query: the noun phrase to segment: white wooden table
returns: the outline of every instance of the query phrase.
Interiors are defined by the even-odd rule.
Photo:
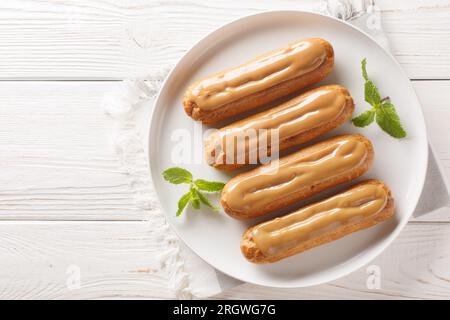
[[[9,0],[0,2],[0,298],[170,298],[173,294],[164,286],[167,280],[162,274],[160,283],[147,280],[156,278],[148,259],[155,255],[148,244],[153,240],[146,223],[141,221],[146,213],[135,206],[129,176],[120,168],[117,157],[109,141],[112,124],[101,108],[102,97],[122,78],[147,74],[163,65],[171,65],[197,40],[214,28],[240,16],[268,9],[296,8],[296,0],[219,0],[162,1],[146,0]],[[383,254],[370,264],[381,269],[381,288],[367,288],[367,266],[340,280],[317,287],[293,290],[269,289],[246,284],[225,292],[219,298],[450,298],[450,209],[412,219],[400,236]],[[377,5],[383,10],[382,21],[396,56],[412,80],[426,115],[429,133],[448,176],[450,171],[450,0],[404,0],[400,1],[378,0]],[[73,265],[82,269],[82,288],[76,289],[67,286]]]

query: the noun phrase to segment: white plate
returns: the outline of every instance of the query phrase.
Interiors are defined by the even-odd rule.
[[[151,122],[149,145],[151,171],[155,188],[168,220],[179,237],[197,254],[214,267],[226,274],[246,282],[275,287],[303,287],[327,282],[343,276],[361,267],[369,262],[392,242],[407,222],[416,205],[423,186],[427,165],[427,139],[424,121],[420,106],[409,80],[391,55],[384,50],[370,37],[350,25],[336,19],[316,14],[296,11],[277,11],[257,14],[237,20],[213,32],[199,42],[180,60],[165,82],[156,101]],[[257,265],[247,262],[241,254],[239,246],[240,237],[246,228],[255,222],[243,222],[232,219],[224,213],[217,214],[206,209],[194,210],[189,207],[181,217],[175,217],[178,199],[186,190],[186,185],[173,186],[164,181],[161,176],[162,170],[175,165],[185,167],[193,173],[194,177],[212,180],[227,181],[229,176],[204,164],[196,163],[175,163],[172,154],[180,144],[180,135],[186,139],[183,145],[188,145],[190,136],[194,136],[195,124],[185,113],[181,104],[183,93],[190,82],[198,78],[244,62],[257,55],[285,45],[290,42],[307,37],[321,37],[331,41],[335,51],[335,70],[323,83],[336,83],[347,86],[356,101],[356,114],[369,107],[364,101],[360,61],[367,56],[369,76],[378,86],[382,95],[388,95],[396,106],[408,134],[407,139],[397,140],[385,135],[375,124],[361,130],[347,124],[335,130],[331,134],[361,132],[374,143],[376,157],[373,168],[361,178],[380,178],[391,187],[397,206],[395,218],[367,230],[355,233],[342,239],[273,264]],[[192,157],[202,158],[201,136],[197,133],[192,151]]]

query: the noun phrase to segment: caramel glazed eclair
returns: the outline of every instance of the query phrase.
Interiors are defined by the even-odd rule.
[[[227,182],[222,191],[221,203],[226,213],[237,219],[244,219],[253,218],[288,206],[296,202],[326,189],[351,180],[361,175],[368,170],[373,161],[374,155],[373,147],[370,141],[362,135],[355,134],[334,137],[279,159],[273,163],[262,165],[255,169],[237,175]]]
[[[385,184],[377,180],[367,180],[346,191],[324,200],[305,207],[287,215],[257,225],[248,229],[243,235],[241,241],[241,251],[248,260],[255,263],[267,263],[274,262],[343,237],[351,233],[370,227],[388,219],[394,215],[394,202],[389,189]]]
[[[346,88],[338,85],[327,85],[312,90],[276,107],[241,120],[212,133],[205,141],[204,150],[207,163],[217,169],[232,170],[247,164],[255,164],[261,162],[261,153],[268,158],[271,153],[272,146],[275,142],[274,150],[280,151],[298,144],[304,143],[337,127],[349,119],[353,113],[354,107],[353,99]]]
[[[281,97],[288,95],[300,89],[318,82],[325,78],[332,70],[334,63],[334,53],[331,44],[325,40],[318,38],[311,38],[292,43],[287,46],[262,55],[242,65],[205,78],[194,83],[187,89],[183,102],[185,112],[195,120],[199,120],[206,124],[212,124],[224,119],[255,108]]]

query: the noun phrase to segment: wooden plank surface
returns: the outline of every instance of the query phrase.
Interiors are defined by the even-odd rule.
[[[161,298],[170,298],[174,295],[168,289],[168,275],[156,265],[151,263],[160,250],[152,235],[150,225],[142,222],[0,222],[0,295],[2,299],[18,298],[51,299]],[[301,289],[280,289],[266,288],[245,284],[227,291],[216,298],[247,299],[268,299],[357,298],[361,299],[448,298],[450,294],[450,225],[438,223],[413,223],[408,225],[395,242],[382,254],[367,266],[339,280],[323,285]],[[376,287],[367,275],[368,266],[371,272],[377,267],[381,273],[379,280],[380,288]],[[78,272],[80,283],[76,282]]]
[[[50,222],[1,222],[0,227],[0,299],[73,299],[138,298],[174,298],[174,294],[169,289],[169,275],[155,263],[155,258],[163,249],[152,233],[149,223],[122,222],[118,223],[97,222],[85,223],[70,222],[66,223]]]
[[[129,174],[122,166],[116,153],[112,139],[114,135],[114,124],[101,107],[104,96],[112,90],[116,84],[108,81],[82,82],[61,81],[47,82],[4,82],[0,88],[0,161],[3,171],[0,177],[0,220],[139,220],[147,218],[145,212],[136,206],[133,185]],[[450,103],[450,82],[443,81],[425,82],[420,81],[414,84],[424,108],[431,139],[437,147],[438,155],[445,169],[446,176],[450,179],[450,143],[448,139],[450,132],[450,115],[448,107]],[[429,217],[434,221],[450,221],[450,213],[445,212],[439,215]],[[426,216],[420,218],[427,220]]]
[[[113,89],[115,84],[111,82],[30,82],[2,82],[0,90],[0,160],[2,171],[0,178],[0,220],[33,219],[50,220],[143,220],[144,214],[136,207],[130,176],[121,165],[113,145],[114,124],[101,107],[104,95]]]
[[[234,1],[222,0],[212,2],[207,0],[178,1],[124,0],[70,0],[56,1],[10,0],[0,2],[0,79],[121,79],[125,77],[146,75],[166,65],[172,65],[183,55],[190,46],[212,30],[239,17],[266,10],[302,8],[302,1],[285,0],[281,1],[261,0]],[[412,79],[450,79],[450,44],[440,40],[450,38],[450,1],[420,1],[377,1],[378,6],[383,10],[383,25],[392,44],[394,53]]]
[[[2,81],[0,88],[0,163],[3,169],[0,177],[0,298],[82,298],[91,299],[114,298],[170,298],[174,295],[168,288],[168,275],[150,263],[160,249],[147,222],[122,221],[149,218],[136,204],[130,175],[123,169],[111,143],[114,124],[104,113],[101,106],[104,95],[115,87],[112,81],[28,81],[33,80],[116,80],[131,76],[143,76],[178,60],[191,45],[213,29],[238,17],[265,10],[301,8],[301,2],[292,0],[273,1],[269,0],[219,1],[197,0],[186,1],[118,0],[66,0],[56,1],[9,0],[0,3],[0,80],[29,80],[25,81]],[[338,281],[311,288],[291,290],[264,288],[246,284],[230,290],[217,297],[230,299],[335,298],[401,299],[406,298],[450,298],[449,209],[411,221],[393,245],[371,264],[381,271],[381,289],[368,289],[367,266]],[[414,85],[423,106],[429,133],[447,177],[450,178],[450,81],[435,81],[441,79],[450,79],[450,46],[447,40],[450,36],[450,0],[376,0],[377,6],[383,10],[383,26],[390,40],[395,55],[411,78],[425,81],[416,81]],[[72,280],[77,271],[81,272],[81,288],[74,288]],[[123,220],[110,223],[104,220]]]
[[[248,284],[243,285],[228,291],[218,297],[220,298],[243,299],[272,299],[276,298],[285,299],[450,299],[450,271],[448,267],[450,263],[449,247],[450,243],[449,224],[433,223],[410,223],[389,248],[368,265],[348,276],[327,284],[308,288],[296,289],[285,289],[263,288]]]

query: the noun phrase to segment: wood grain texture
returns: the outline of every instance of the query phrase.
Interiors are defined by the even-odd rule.
[[[10,0],[0,2],[0,42],[2,46],[0,53],[0,79],[121,79],[125,77],[146,75],[158,69],[163,65],[172,65],[198,40],[216,28],[239,17],[266,10],[285,9],[302,9],[302,1],[284,0],[280,1],[262,0],[229,1],[225,0],[211,2],[207,0],[177,1],[133,0],[71,0],[55,1]],[[383,1],[376,2],[383,11],[383,26],[391,42],[395,55],[412,79],[450,79],[450,57],[448,41],[441,41],[449,37],[450,1]]]
[[[70,222],[66,223],[50,222],[1,222],[0,227],[0,299],[90,299],[167,298],[175,298],[169,287],[169,275],[155,263],[155,258],[162,250],[154,236],[148,223],[138,223],[128,222],[116,223],[98,222],[84,223]],[[78,274],[80,282],[76,283]]]
[[[367,266],[345,277],[331,283],[302,289],[284,289],[266,288],[245,284],[232,289],[216,297],[228,299],[359,299],[450,299],[450,271],[448,267],[450,260],[449,248],[450,242],[450,224],[409,223],[390,247]],[[373,278],[375,269],[380,270],[379,289],[374,285]]]
[[[159,266],[151,263],[159,250],[148,224],[140,222],[0,222],[0,299],[94,299],[117,298],[173,298],[172,293],[167,289],[168,279],[167,274],[158,270]],[[444,299],[450,297],[450,225],[437,223],[413,223],[408,225],[395,242],[382,254],[367,266],[341,279],[328,284],[302,289],[283,289],[265,288],[247,284],[236,287],[215,298],[248,299],[311,299],[315,298],[362,299],[383,299],[427,298]],[[367,268],[374,265],[381,270],[380,289],[367,286],[368,277]],[[75,287],[72,278],[77,269],[80,273],[80,288]]]
[[[375,0],[375,4],[381,8],[386,11],[391,11],[395,10],[398,11],[406,11],[426,9],[433,9],[450,6],[450,0],[398,0],[394,1],[390,0]]]
[[[3,81],[0,89],[0,195],[0,299],[14,298],[41,299],[172,298],[173,294],[168,288],[168,276],[152,261],[161,250],[147,222],[118,221],[112,222],[84,220],[139,220],[148,218],[143,210],[136,205],[130,176],[120,164],[111,142],[114,124],[104,113],[101,106],[104,95],[114,88],[114,82],[102,81],[59,82],[19,81]],[[245,15],[270,9],[300,9],[302,4],[297,0],[189,1],[121,0],[10,0],[0,2],[0,80],[116,80],[131,76],[142,76],[178,60],[192,44],[218,26]],[[215,298],[238,299],[269,299],[352,298],[361,299],[450,298],[450,208],[412,220],[391,247],[369,265],[379,266],[381,271],[381,289],[367,289],[367,266],[338,281],[310,288],[291,290],[265,288],[244,284]],[[450,35],[450,0],[375,0],[383,11],[382,22],[396,57],[412,79],[450,79],[450,47],[447,40]],[[450,179],[450,81],[418,81],[413,84],[422,103],[431,140],[443,165],[446,176]],[[81,288],[69,288],[67,284],[74,267],[81,271]]]
[[[440,8],[425,8],[415,11],[387,11],[382,14],[382,24],[389,40],[392,52],[410,77],[413,79],[450,79],[450,45],[448,41],[444,41],[448,36],[450,32],[450,26],[447,21],[450,19],[450,7],[444,7]]]
[[[3,82],[0,88],[0,161],[2,169],[0,176],[0,219],[83,220],[141,220],[145,217],[142,211],[136,207],[130,177],[120,164],[112,142],[115,125],[102,109],[103,96],[115,87],[113,82]]]
[[[429,139],[433,144],[437,153],[437,157],[442,164],[445,174],[448,179],[450,178],[450,101],[450,81],[419,81],[417,82],[413,82],[414,88],[421,104],[426,123]]]
[[[0,162],[3,169],[0,179],[0,220],[140,220],[146,218],[146,213],[136,203],[131,177],[123,168],[116,153],[112,139],[114,135],[114,123],[105,113],[102,107],[103,97],[115,87],[115,83],[106,81],[86,82],[32,82],[14,82],[2,82],[0,89]],[[447,138],[450,134],[450,115],[447,107],[450,103],[450,82],[444,81],[420,82],[414,84],[424,108],[430,136],[438,151],[438,156],[444,166],[446,175],[450,180],[450,143]],[[420,217],[424,221],[450,221],[450,210],[439,213]],[[140,120],[146,121],[147,116],[143,115]]]

